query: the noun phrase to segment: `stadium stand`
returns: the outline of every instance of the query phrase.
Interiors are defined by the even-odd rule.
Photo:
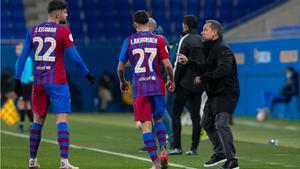
[[[120,40],[127,36],[128,33],[133,31],[131,23],[131,15],[135,10],[142,9],[149,11],[158,22],[164,28],[166,36],[172,40],[176,40],[181,31],[181,26],[180,19],[185,14],[195,14],[201,21],[200,27],[202,27],[205,19],[217,19],[225,25],[231,23],[235,20],[244,16],[256,10],[276,1],[277,0],[264,0],[260,1],[240,0],[177,0],[125,0],[107,0],[103,1],[99,0],[77,1],[67,0],[69,4],[69,23],[75,39],[82,39],[87,38],[91,40],[99,40],[103,42],[111,41],[112,39]],[[5,0],[1,1],[2,9],[1,17],[2,23],[3,37],[6,38],[22,38],[26,29],[25,25],[23,1],[19,0],[14,1]]]

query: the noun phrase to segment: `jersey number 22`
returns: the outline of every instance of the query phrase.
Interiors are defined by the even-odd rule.
[[[55,60],[55,56],[50,56],[53,51],[55,50],[56,46],[56,40],[54,38],[50,37],[46,37],[44,41],[41,37],[34,37],[33,40],[33,42],[37,42],[38,44],[38,46],[35,52],[35,60],[38,61],[47,61],[54,62]],[[44,45],[46,44],[43,44],[48,42],[50,42],[50,45],[48,49],[44,54],[45,55],[39,56],[39,54],[43,48]]]

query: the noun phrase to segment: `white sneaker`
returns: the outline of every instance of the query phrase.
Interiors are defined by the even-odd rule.
[[[67,163],[61,162],[60,169],[79,169],[79,167],[72,166],[70,163]]]
[[[37,164],[37,159],[32,160],[34,159],[30,159],[29,162],[29,169],[39,169],[40,167],[38,163]]]
[[[154,165],[149,169],[160,169],[162,168]]]

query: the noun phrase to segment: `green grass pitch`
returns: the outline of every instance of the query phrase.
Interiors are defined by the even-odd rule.
[[[144,160],[148,158],[147,153],[140,153],[136,150],[143,146],[140,133],[135,127],[132,114],[120,114],[116,113],[104,114],[80,114],[72,113],[70,116],[70,123],[71,143],[75,146],[70,149],[69,159],[72,164],[81,168],[79,169],[146,169],[151,167],[151,163]],[[300,121],[270,120],[263,123],[257,122],[254,118],[242,117],[236,117],[233,131],[239,164],[241,169],[300,169]],[[24,137],[29,134],[26,131],[25,136],[15,135],[17,125],[10,127],[1,121],[1,169],[23,169],[28,168],[28,139]],[[56,139],[56,133],[55,116],[49,113],[43,131],[42,135],[45,141],[41,142],[40,148],[38,154],[38,159],[41,169],[52,169],[59,168],[59,147],[55,145]],[[212,147],[209,140],[205,140],[200,142],[197,156],[188,156],[184,155],[174,156],[170,156],[170,163],[174,163],[178,165],[193,168],[202,168],[204,162],[209,159],[212,152]],[[191,140],[191,126],[184,126],[182,139],[184,151],[188,150]],[[269,139],[278,139],[280,145],[276,146],[268,144]],[[179,167],[169,166],[170,169]]]

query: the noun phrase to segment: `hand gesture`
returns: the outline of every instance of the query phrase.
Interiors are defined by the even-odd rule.
[[[196,85],[200,85],[202,82],[200,76],[197,76],[194,80],[194,84]]]
[[[182,64],[187,64],[189,62],[188,58],[184,55],[179,53],[175,54],[177,55],[177,61]]]
[[[125,82],[120,82],[120,90],[123,92],[128,92],[129,90],[129,85],[127,81],[123,81]]]
[[[166,84],[166,87],[169,91],[174,92],[175,90],[175,83],[174,82],[169,80]]]

